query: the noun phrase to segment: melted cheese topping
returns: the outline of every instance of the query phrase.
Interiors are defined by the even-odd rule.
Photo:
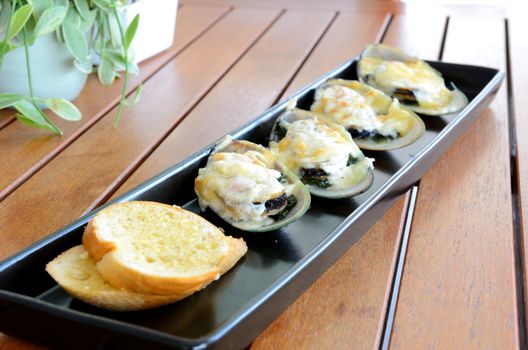
[[[376,130],[379,134],[386,136],[390,136],[394,138],[405,135],[413,126],[413,121],[411,115],[406,111],[399,109],[399,105],[397,101],[387,106],[387,102],[390,102],[390,98],[386,97],[381,92],[366,88],[364,85],[358,82],[349,82],[341,81],[352,87],[351,88],[341,85],[333,85],[317,91],[315,99],[316,100],[312,107],[312,111],[322,113],[329,116],[337,123],[343,126],[347,129],[365,130],[370,131]],[[379,95],[382,95],[388,99],[382,99]],[[375,106],[371,107],[370,102],[375,103]],[[375,108],[381,114],[376,114]]]
[[[269,148],[276,153],[279,160],[297,174],[301,175],[302,169],[323,169],[328,175],[328,179],[332,186],[328,189],[333,190],[350,187],[362,181],[372,167],[372,160],[364,157],[360,150],[353,142],[349,134],[345,131],[341,132],[331,127],[317,118],[312,119],[299,120],[285,126],[287,130],[286,136],[277,143],[272,141]],[[355,164],[347,167],[347,163],[350,155],[359,159]]]
[[[277,180],[282,174],[275,170],[267,168],[262,160],[262,155],[255,151],[249,151],[244,154],[230,153],[216,153],[210,156],[206,167],[199,170],[199,174],[195,181],[195,189],[198,195],[200,207],[204,209],[209,207],[223,217],[228,217],[231,221],[239,223],[239,227],[249,227],[257,223],[264,225],[272,224],[274,220],[268,217],[277,213],[277,211],[266,211],[265,202],[279,197],[284,194],[289,195],[292,189],[291,185],[284,186]]]
[[[363,74],[371,76],[369,81],[388,94],[392,95],[395,89],[401,88],[411,90],[420,106],[426,108],[436,108],[448,105],[450,103],[452,96],[451,92],[446,88],[443,78],[430,66],[425,61],[417,60],[404,62],[398,61],[385,61],[378,58],[366,57],[360,62],[360,67]]]
[[[362,95],[347,87],[336,85],[317,90],[314,103],[312,106],[312,111],[325,114],[331,116],[335,122],[347,129],[353,128],[359,130],[376,130],[381,126],[381,122],[376,117],[376,113],[370,106]]]

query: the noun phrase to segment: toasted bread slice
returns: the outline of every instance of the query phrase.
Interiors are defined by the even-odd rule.
[[[193,291],[171,295],[156,295],[136,293],[125,289],[117,289],[104,280],[97,270],[94,262],[90,257],[82,245],[78,245],[64,252],[57,257],[46,266],[46,270],[58,283],[69,294],[90,304],[103,308],[116,311],[126,311],[139,310],[156,307],[180,300],[193,293]]]
[[[78,245],[64,252],[47,264],[46,270],[64,290],[74,297],[98,307],[116,311],[132,311],[153,308],[178,301],[207,286],[206,284],[191,288],[186,291],[170,295],[159,295],[138,293],[125,289],[119,289],[106,282],[98,271],[96,265],[82,245]],[[244,240],[227,237],[229,244],[230,255],[228,259],[224,259],[220,267],[220,273],[223,274],[232,268],[236,263],[248,250]]]
[[[230,240],[218,228],[199,216],[178,207],[152,202],[136,202],[116,203],[99,212],[88,225],[83,236],[83,245],[90,255],[96,262],[96,267],[104,279],[116,288],[122,288],[139,293],[162,295],[172,295],[202,288],[220,276],[223,264],[231,265],[233,259],[239,260],[241,250],[248,250],[242,240],[243,247],[234,253],[230,246]]]

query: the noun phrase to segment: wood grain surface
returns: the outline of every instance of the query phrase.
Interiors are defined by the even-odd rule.
[[[310,12],[288,11],[283,15],[240,61],[193,110],[121,187],[113,196],[119,195],[204,147],[253,119],[273,104],[335,15],[333,12]]]
[[[385,26],[390,18],[390,14],[380,13],[360,13],[340,12],[335,20],[313,52],[301,68],[299,72],[294,78],[289,85],[282,98],[284,98],[291,95],[303,87],[344,62],[358,55],[367,43],[378,42],[384,32]]]
[[[513,88],[512,95],[513,109],[516,127],[516,133],[515,138],[517,142],[516,155],[517,153],[517,185],[519,206],[521,210],[518,214],[524,253],[521,257],[524,264],[524,271],[525,309],[528,309],[528,278],[528,261],[527,257],[528,253],[528,150],[528,98],[528,74],[526,71],[526,57],[528,57],[528,38],[524,33],[526,20],[520,12],[517,16],[512,16],[509,20],[509,33],[510,43],[511,65],[510,77]]]
[[[83,114],[82,121],[74,123],[61,120],[57,120],[57,124],[64,132],[63,137],[58,137],[45,130],[30,128],[18,122],[12,123],[0,131],[0,164],[10,164],[10,166],[0,168],[0,200],[5,197],[72,142],[113,108],[119,100],[122,88],[121,81],[117,81],[113,85],[106,87],[101,85],[95,75],[91,75],[81,95],[75,102]],[[141,82],[145,81],[224,14],[228,11],[228,7],[182,7],[180,14],[174,43],[171,48],[156,56],[142,63],[140,75],[130,77],[129,92]]]
[[[65,225],[106,199],[106,194],[114,188],[148,153],[240,56],[271,23],[280,12],[275,10],[235,9],[144,84],[142,102],[133,108],[125,109],[121,124],[117,129],[113,128],[114,110],[109,113],[9,196],[0,203],[0,225],[4,232],[10,232],[12,238],[0,246],[0,257],[5,257]],[[245,30],[238,30],[243,25]],[[22,210],[25,215],[18,215]]]
[[[518,338],[512,235],[512,218],[509,167],[508,128],[506,90],[504,85],[492,105],[421,180],[390,345],[394,349],[513,349],[519,347]],[[505,68],[504,22],[500,19],[481,19],[452,17],[449,26],[444,55],[446,61]]]
[[[390,287],[397,256],[393,253],[398,245],[405,220],[407,197],[402,197],[387,213],[380,221],[376,224],[306,291],[274,322],[254,341],[250,349],[373,349],[379,347],[380,340]]]

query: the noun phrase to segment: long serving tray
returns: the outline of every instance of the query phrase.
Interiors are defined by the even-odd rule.
[[[424,135],[415,143],[398,150],[378,152],[365,151],[366,156],[375,158],[375,181],[368,191],[351,199],[332,200],[313,197],[311,207],[301,219],[288,227],[269,233],[248,233],[234,229],[209,212],[201,214],[215,224],[224,228],[227,234],[244,238],[248,245],[248,253],[231,271],[205,289],[177,303],[146,311],[122,313],[107,311],[90,306],[66,294],[44,270],[46,264],[63,251],[80,243],[84,227],[97,211],[91,213],[16,255],[0,263],[0,331],[56,348],[94,349],[107,348],[195,348],[234,349],[246,346],[377,221],[399,196],[418,180],[421,176],[468,127],[491,102],[505,76],[502,72],[490,68],[435,62],[428,62],[442,74],[447,82],[454,82],[468,97],[471,103],[461,112],[440,117],[422,117],[427,127]],[[192,186],[198,169],[205,165],[211,146],[160,174],[113,201],[148,200],[179,205],[195,212],[200,212]],[[273,121],[286,107],[286,100],[271,108],[252,122],[232,133],[234,137],[266,145]],[[356,79],[356,58],[340,66],[296,94],[301,108],[309,109],[315,88],[330,78]]]

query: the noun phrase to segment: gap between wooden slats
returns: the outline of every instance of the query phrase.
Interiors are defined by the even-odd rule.
[[[492,105],[421,180],[420,189],[394,323],[390,347],[395,349],[420,348],[444,349],[449,348],[493,348],[510,349],[519,347],[517,318],[510,183],[506,89],[504,85]],[[444,53],[445,60],[461,63],[505,67],[503,20],[451,17]]]
[[[506,30],[507,60],[508,102],[510,129],[510,150],[513,220],[515,239],[518,292],[520,347],[527,348],[527,326],[526,311],[528,307],[528,295],[527,274],[528,269],[527,255],[528,243],[525,236],[528,226],[526,215],[528,208],[528,120],[525,116],[528,105],[525,97],[528,93],[528,78],[523,69],[528,51],[528,40],[525,35],[526,29],[525,19],[518,16],[513,16],[505,22]]]
[[[89,78],[80,96],[75,102],[83,114],[83,119],[76,123],[69,122],[53,117],[64,132],[62,137],[54,136],[48,131],[40,129],[32,129],[20,123],[15,122],[0,130],[0,164],[10,164],[0,169],[0,201],[7,196],[67,147],[114,108],[119,101],[121,90],[121,83],[118,79],[112,86],[106,87],[101,85],[96,76],[92,74]],[[129,94],[141,81],[145,82],[183,50],[192,43],[228,13],[229,8],[197,7],[186,6],[180,9],[178,24],[174,44],[171,48],[141,64],[141,70],[139,76],[131,76],[128,92]]]
[[[109,113],[9,196],[0,203],[0,226],[4,233],[0,247],[0,257],[16,251],[73,220],[103,198],[107,190],[112,188],[123,174],[128,172],[142,158],[142,154],[160,139],[201,97],[277,18],[279,11],[263,10],[235,9],[145,83],[142,101],[133,108],[125,109],[122,123],[116,130],[112,126],[114,113]],[[243,24],[245,31],[239,30]]]

